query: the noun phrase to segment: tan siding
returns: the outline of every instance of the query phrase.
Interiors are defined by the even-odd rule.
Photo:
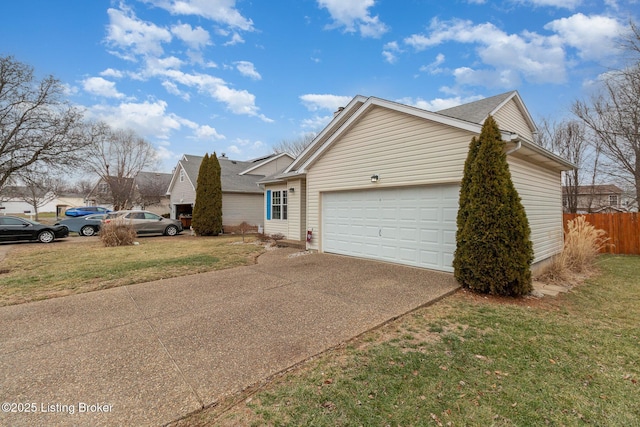
[[[276,191],[280,191],[287,190],[287,185],[267,185],[264,192],[263,201],[263,209],[262,214],[264,218],[264,228],[265,234],[271,235],[272,234],[281,234],[288,238],[289,238],[289,220],[284,220],[275,219],[267,220],[266,217],[266,211],[268,207],[266,204],[267,203],[266,192],[267,190]],[[291,214],[288,206],[288,217],[291,217]]]
[[[321,192],[351,189],[363,189],[443,183],[455,183],[461,180],[463,167],[472,133],[386,109],[376,107],[366,114],[349,130],[321,157],[310,168],[307,175],[307,227],[313,228],[314,234],[310,249],[321,249],[320,236]],[[381,179],[376,183],[371,183],[370,176],[377,173]]]
[[[561,251],[563,243],[561,182],[560,173],[538,167],[531,164],[522,159],[515,158],[510,156],[508,160],[513,181],[525,208],[531,229],[531,238],[534,250],[534,263],[548,258]]]
[[[283,156],[279,158],[269,162],[266,164],[250,171],[247,175],[257,175],[268,176],[276,174],[278,172],[283,170],[292,163],[293,159],[287,156]]]
[[[223,193],[222,207],[223,215],[223,225],[225,227],[238,225],[244,221],[252,225],[262,225],[263,221],[262,210],[263,202],[263,198],[261,194]]]
[[[522,114],[515,101],[512,99],[499,110],[495,113],[494,118],[498,124],[500,129],[512,132],[515,132],[533,142],[533,133]]]
[[[300,215],[301,220],[299,226],[300,240],[305,240],[307,231],[307,212],[306,208],[307,196],[307,189],[306,180],[301,180],[301,189],[300,210],[301,214]]]

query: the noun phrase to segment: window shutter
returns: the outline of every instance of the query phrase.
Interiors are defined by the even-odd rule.
[[[267,220],[271,220],[271,190],[267,190],[266,195],[266,218]]]

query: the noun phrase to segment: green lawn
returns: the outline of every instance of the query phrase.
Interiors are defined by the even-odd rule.
[[[166,278],[251,264],[264,248],[249,243],[241,244],[241,237],[206,237],[179,236],[175,237],[146,237],[137,239],[140,245],[105,248],[99,240],[73,237],[46,245],[34,243],[16,245],[0,264],[0,306],[20,303]]]
[[[551,425],[640,426],[640,416],[640,257],[599,257],[600,274],[574,289],[567,295],[554,298],[515,300],[484,297],[462,291],[432,306],[419,310],[360,338],[345,348],[333,350],[280,377],[254,395],[245,394],[183,420],[178,425],[215,425],[412,426],[422,425],[447,426],[513,426]]]

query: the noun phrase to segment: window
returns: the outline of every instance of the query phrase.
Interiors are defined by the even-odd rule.
[[[618,196],[616,195],[609,195],[609,200],[610,206],[618,206]]]
[[[271,214],[271,219],[278,219],[287,220],[287,190],[281,191],[272,191]]]

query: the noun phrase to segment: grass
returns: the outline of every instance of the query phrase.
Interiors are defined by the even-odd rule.
[[[98,240],[87,241],[80,237],[70,237],[68,242],[56,242],[50,245],[22,244],[12,249],[0,264],[0,306],[9,305],[126,285],[251,264],[262,251],[262,247],[251,244],[240,244],[241,237],[216,237],[210,238],[186,236],[174,237],[148,237],[138,239],[139,245],[115,247],[106,247]]]
[[[598,258],[600,274],[563,297],[519,300],[484,296],[462,291],[432,306],[417,311],[361,337],[342,348],[332,350],[279,377],[256,393],[239,396],[180,421],[176,425],[304,425],[327,426],[368,425],[441,425],[462,426],[563,425],[640,426],[640,363],[637,355],[640,344],[640,281],[637,274],[640,269],[640,257],[605,256]]]

